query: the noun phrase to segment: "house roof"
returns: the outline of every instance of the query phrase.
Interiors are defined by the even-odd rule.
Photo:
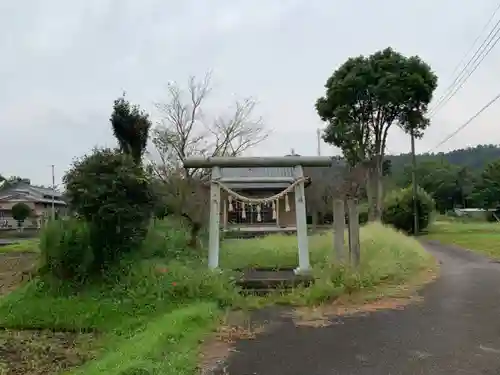
[[[0,200],[24,200],[50,203],[54,197],[55,204],[65,204],[62,198],[62,193],[54,189],[30,185],[30,184],[24,181],[18,181],[14,182],[10,182],[0,185]]]

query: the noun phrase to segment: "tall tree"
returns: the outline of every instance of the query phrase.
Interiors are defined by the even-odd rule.
[[[478,183],[475,187],[473,195],[473,200],[478,203],[479,206],[483,208],[494,208],[500,205],[500,158],[490,163],[484,170],[481,175],[480,181]]]
[[[132,105],[122,96],[114,101],[113,111],[110,119],[115,137],[122,152],[131,155],[136,163],[140,163],[143,155],[146,149],[151,123],[149,116],[136,105]]]
[[[353,166],[363,163],[367,166],[367,192],[369,203],[369,216],[371,220],[380,220],[382,207],[382,186],[383,164],[389,129],[396,123],[407,133],[413,132],[417,137],[421,136],[428,123],[425,114],[433,93],[437,85],[437,77],[432,71],[429,65],[422,61],[418,56],[406,57],[390,48],[386,48],[367,57],[361,56],[350,58],[332,74],[325,84],[326,94],[317,100],[316,109],[322,120],[328,122],[322,138],[327,142],[341,148],[348,163]]]
[[[428,193],[432,196],[435,201],[437,209],[443,213],[456,207],[467,207],[472,203],[471,196],[476,180],[476,175],[468,168],[451,164],[443,159],[438,159],[434,160],[427,160],[419,163],[416,171],[419,178],[419,185]],[[396,182],[400,187],[404,188],[410,185],[412,181],[412,165],[406,165],[403,170],[396,178]]]
[[[183,161],[190,156],[238,156],[266,139],[268,135],[261,118],[254,116],[256,102],[250,98],[235,102],[229,111],[212,116],[205,111],[211,88],[211,77],[208,73],[202,80],[190,77],[186,89],[175,83],[169,84],[166,100],[156,105],[161,115],[161,121],[153,131],[153,141],[156,151],[151,157],[151,165],[157,177],[163,184],[163,201],[167,202],[169,212],[185,217],[190,223],[192,228],[191,245],[196,247],[198,234],[205,221],[207,212],[208,190],[205,184],[207,175],[206,171],[193,169],[186,171],[182,166]]]

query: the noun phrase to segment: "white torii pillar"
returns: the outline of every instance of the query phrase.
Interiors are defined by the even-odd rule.
[[[220,217],[221,197],[219,184],[213,182],[221,177],[220,168],[243,167],[293,167],[295,179],[303,178],[303,166],[320,167],[330,166],[334,158],[326,157],[286,156],[284,157],[191,157],[186,159],[183,164],[185,168],[212,168],[212,173],[210,187],[210,212],[209,235],[209,255],[208,264],[210,269],[214,269],[218,268],[219,262],[220,240]],[[295,188],[295,203],[298,249],[299,267],[295,269],[295,273],[308,273],[310,268],[306,214],[305,191],[305,185],[302,180]]]
[[[220,177],[220,167],[214,166],[212,169],[212,173],[210,185],[210,208],[209,231],[209,245],[208,264],[210,269],[216,269],[219,263],[220,241],[220,213],[221,201],[220,186],[211,180],[216,179]]]
[[[308,243],[308,239],[306,213],[305,190],[305,184],[303,180],[295,186],[295,200],[296,222],[297,237],[298,249],[299,267],[295,269],[295,274],[302,274],[310,272],[310,265]],[[296,179],[300,179],[304,177],[302,165],[298,165],[294,167],[294,176]]]

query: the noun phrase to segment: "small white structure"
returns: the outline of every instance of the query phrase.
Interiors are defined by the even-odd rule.
[[[226,200],[221,201],[221,188],[231,197],[230,205],[234,201],[257,206],[257,212],[262,205],[267,204],[276,207],[281,199],[286,199],[288,193],[294,196],[295,219],[298,247],[299,266],[294,272],[299,273],[308,273],[310,269],[306,215],[305,188],[306,179],[303,173],[303,167],[307,166],[314,167],[326,167],[332,165],[333,159],[329,157],[284,156],[286,157],[215,157],[210,158],[192,157],[185,160],[184,168],[211,168],[210,197],[209,251],[209,267],[214,270],[219,264],[219,255],[221,220],[221,203],[226,204]],[[255,183],[286,183],[281,191],[270,196],[265,197],[245,196],[227,186],[224,182],[231,182],[222,180],[221,168],[264,168],[262,167],[293,168],[293,175],[291,181],[289,176],[278,177],[274,176],[261,176],[256,178],[242,177],[235,177],[230,181],[240,185]],[[256,216],[259,217],[260,210]],[[276,208],[272,208],[274,213]]]

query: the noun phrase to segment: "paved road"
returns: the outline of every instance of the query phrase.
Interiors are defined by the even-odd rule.
[[[285,321],[274,329],[254,340],[240,342],[229,359],[227,374],[232,375],[405,375],[463,374],[500,375],[500,264],[493,263],[484,258],[466,251],[436,244],[430,244],[426,247],[442,262],[441,277],[423,292],[424,302],[410,306],[403,310],[377,312],[366,316],[344,317],[338,324],[323,328],[295,327],[291,321]]]

